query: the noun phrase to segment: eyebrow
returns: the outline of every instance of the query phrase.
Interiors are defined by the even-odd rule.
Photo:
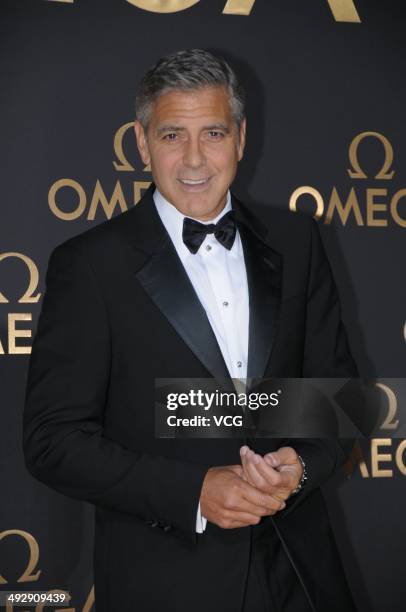
[[[186,128],[178,126],[164,125],[157,129],[157,135],[159,136],[167,132],[183,132]],[[220,123],[216,124],[207,125],[202,128],[203,131],[218,130],[220,129],[224,131],[228,134],[230,134],[230,130],[225,124]]]
[[[213,124],[205,127],[204,129],[207,130],[218,130],[220,129],[224,131],[228,134],[230,133],[230,130],[227,125],[220,123],[216,124]]]
[[[164,125],[157,130],[157,134],[159,135],[165,132],[177,132],[182,131],[185,129],[183,128],[178,126]]]

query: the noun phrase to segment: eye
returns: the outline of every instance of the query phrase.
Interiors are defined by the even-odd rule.
[[[164,140],[171,141],[175,141],[177,137],[177,134],[175,133],[167,133],[163,138]]]
[[[219,140],[224,136],[223,132],[222,132],[215,130],[210,130],[208,133],[209,137],[214,140]]]

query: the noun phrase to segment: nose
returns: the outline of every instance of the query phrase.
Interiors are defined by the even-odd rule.
[[[199,168],[205,163],[205,159],[204,152],[202,148],[202,144],[198,138],[189,138],[185,144],[184,155],[183,161],[185,166],[192,168]]]

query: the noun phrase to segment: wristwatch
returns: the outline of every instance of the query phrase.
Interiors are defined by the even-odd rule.
[[[305,483],[307,479],[307,472],[305,463],[303,459],[299,454],[298,458],[303,468],[303,470],[301,478],[297,487],[292,491],[291,495],[297,494],[304,486]]]

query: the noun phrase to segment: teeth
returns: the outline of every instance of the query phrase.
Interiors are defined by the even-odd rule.
[[[193,180],[185,179],[179,179],[181,182],[187,185],[199,185],[204,183],[207,182],[208,179]]]

